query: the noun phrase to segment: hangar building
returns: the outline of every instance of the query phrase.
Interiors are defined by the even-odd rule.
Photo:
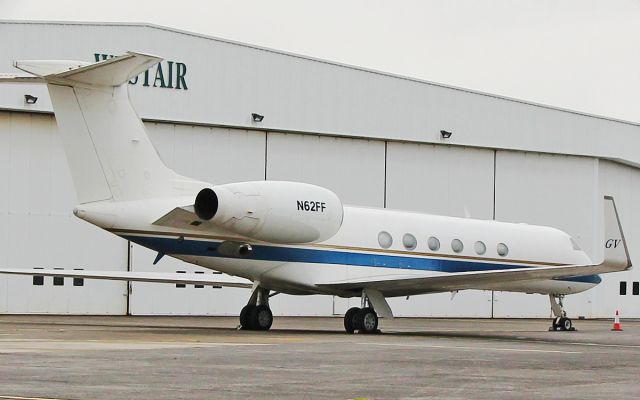
[[[132,50],[161,55],[166,61],[130,82],[130,96],[164,162],[179,173],[214,183],[267,179],[303,181],[324,186],[336,192],[346,204],[393,208],[438,214],[555,226],[573,236],[594,261],[602,255],[602,197],[606,194],[615,196],[634,263],[640,260],[640,128],[638,124],[501,97],[151,25],[137,24],[28,22],[0,21],[0,72],[14,72],[13,59],[65,59],[93,61]],[[100,230],[74,217],[71,212],[77,201],[46,88],[38,84],[1,85],[0,90],[0,264],[11,267],[47,267],[176,272],[200,270],[166,256],[155,266],[151,265],[156,254]],[[0,313],[24,313],[237,315],[249,296],[246,290],[157,284],[43,279],[0,276]],[[453,296],[448,293],[390,300],[395,313],[404,316],[548,317],[551,311],[546,296],[469,290]],[[565,304],[570,316],[609,317],[619,308],[625,317],[640,317],[639,270],[603,276],[603,283],[591,291],[567,297]],[[328,315],[344,313],[350,301],[326,296],[292,297],[280,294],[271,301],[275,315]],[[261,122],[254,121],[252,113],[265,116]],[[418,238],[418,246],[426,246],[426,238]],[[38,97],[34,105],[24,96]],[[406,232],[390,232],[399,238]],[[444,139],[441,131],[452,132]]]

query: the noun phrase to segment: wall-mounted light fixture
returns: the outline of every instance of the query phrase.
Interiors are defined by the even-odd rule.
[[[256,113],[253,113],[251,114],[253,122],[262,122],[262,121],[264,118],[264,116]]]
[[[28,104],[35,104],[37,101],[38,99],[39,98],[34,96],[27,94],[24,95],[25,103]]]
[[[452,132],[443,130],[440,131],[442,139],[448,139],[452,136]]]

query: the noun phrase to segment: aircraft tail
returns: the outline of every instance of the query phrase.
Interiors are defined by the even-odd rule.
[[[116,201],[133,200],[189,194],[180,191],[194,181],[181,177],[164,165],[148,137],[143,124],[133,108],[128,96],[128,81],[161,61],[159,57],[138,53],[129,52],[124,55],[100,62],[89,64],[76,61],[20,61],[15,63],[16,67],[35,75],[32,79],[42,81],[47,84],[72,176],[80,203],[85,203],[111,199]]]
[[[604,196],[604,257],[603,264],[611,269],[611,272],[616,271],[620,271],[630,269],[632,265],[628,250],[627,242],[626,242],[615,203],[614,198],[610,196]]]

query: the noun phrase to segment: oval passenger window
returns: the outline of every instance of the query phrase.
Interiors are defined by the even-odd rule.
[[[427,242],[428,244],[429,249],[432,251],[438,251],[440,248],[440,242],[438,238],[431,236],[433,237],[429,237]]]
[[[502,243],[499,243],[497,246],[497,252],[499,255],[503,257],[507,255],[509,251],[509,250],[506,244]]]
[[[408,250],[414,250],[417,246],[417,239],[411,234],[408,233],[403,236],[403,243],[404,247]]]
[[[458,253],[462,252],[462,251],[464,247],[462,241],[458,239],[453,239],[451,243],[451,247],[454,252]]]
[[[385,231],[381,231],[378,236],[378,240],[379,244],[382,248],[387,249],[392,245],[393,241],[392,237],[389,233]]]

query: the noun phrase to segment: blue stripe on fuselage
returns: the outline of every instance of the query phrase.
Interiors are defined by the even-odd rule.
[[[381,254],[374,254],[357,252],[270,246],[266,245],[252,245],[252,253],[245,259],[265,261],[334,264],[370,267],[378,267],[404,269],[447,272],[466,272],[523,268],[528,268],[522,265],[480,262],[472,261],[439,259]],[[228,258],[218,253],[217,249],[221,242],[171,238],[163,237],[122,235],[122,237],[143,246],[165,254]],[[596,275],[567,278],[562,278],[563,281],[581,282],[598,284],[602,279]]]

